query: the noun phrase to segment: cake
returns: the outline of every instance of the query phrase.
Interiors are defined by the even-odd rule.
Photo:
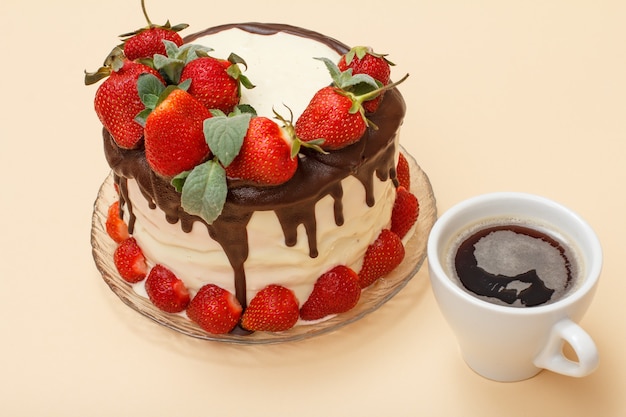
[[[176,33],[185,26],[172,27],[168,24],[127,34],[122,47],[115,48],[99,71],[85,76],[88,85],[108,76],[96,92],[95,109],[103,125],[104,152],[120,199],[108,209],[107,230],[118,246],[113,256],[118,272],[138,294],[151,300],[162,311],[187,317],[209,333],[280,332],[346,312],[358,304],[360,294],[399,265],[404,257],[403,244],[414,231],[419,209],[417,198],[410,192],[408,167],[399,146],[399,132],[405,113],[404,99],[389,77],[389,61],[367,48],[351,48],[332,38],[302,28],[281,24],[246,23],[217,26],[182,38]],[[321,91],[335,96],[318,100],[344,102],[349,95],[362,97],[364,104],[353,113],[333,107],[320,110],[314,102]],[[219,68],[204,72],[190,69],[194,62],[213,59],[228,77],[215,82],[214,93],[205,94],[203,77],[218,78]],[[145,52],[131,42],[149,31],[162,31],[157,43],[167,48]],[[355,65],[370,58],[387,67],[387,76],[371,75]],[[168,67],[172,61],[184,62],[181,70]],[[342,111],[343,122],[326,122]],[[344,139],[354,129],[356,137]],[[326,135],[323,129],[338,130]]]

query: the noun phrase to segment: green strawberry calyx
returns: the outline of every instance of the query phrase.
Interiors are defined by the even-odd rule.
[[[391,66],[395,66],[395,64],[387,59],[388,54],[382,54],[374,52],[372,48],[368,46],[355,46],[350,49],[345,55],[345,61],[347,65],[350,65],[354,58],[357,57],[360,61],[367,55],[371,55],[378,58],[382,58],[387,64]]]
[[[125,56],[123,50],[119,47],[115,47],[105,59],[103,65],[99,69],[94,72],[89,72],[85,71],[84,81],[85,85],[92,85],[107,77],[113,72],[117,72],[123,67],[125,60]]]

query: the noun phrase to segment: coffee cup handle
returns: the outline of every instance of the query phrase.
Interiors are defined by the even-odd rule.
[[[547,369],[554,372],[573,377],[582,377],[587,375],[594,371],[597,367],[599,362],[599,357],[596,345],[588,334],[577,324],[567,318],[560,321],[553,327],[547,343],[543,350],[535,358],[534,363],[537,367]],[[564,355],[562,350],[564,341],[568,343],[577,355],[578,361],[571,360]]]

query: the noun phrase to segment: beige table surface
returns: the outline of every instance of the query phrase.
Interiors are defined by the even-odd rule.
[[[216,24],[248,21],[285,22],[320,31],[352,44],[371,44],[397,62],[393,75],[412,74],[402,89],[409,107],[401,140],[431,178],[440,214],[461,200],[480,193],[507,190],[542,194],[574,208],[596,228],[605,250],[605,264],[597,296],[582,323],[596,341],[601,354],[600,369],[585,379],[573,379],[546,372],[524,382],[504,384],[485,380],[468,369],[460,357],[452,334],[437,309],[424,267],[394,299],[373,314],[337,332],[306,341],[281,345],[246,347],[198,341],[162,328],[123,305],[104,283],[93,264],[89,239],[93,200],[108,170],[101,150],[100,125],[91,107],[95,87],[82,86],[83,69],[95,69],[120,34],[144,24],[138,1],[1,0],[0,17],[3,26],[0,68],[0,177],[3,189],[0,210],[0,335],[0,416],[593,416],[626,416],[626,277],[623,271],[626,201],[624,194],[626,143],[626,4],[619,1],[415,1],[359,2],[270,0],[221,3],[182,0],[175,2],[149,0],[149,10],[154,22],[190,23],[189,33]]]

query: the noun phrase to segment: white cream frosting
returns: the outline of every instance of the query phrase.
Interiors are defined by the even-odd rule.
[[[289,112],[285,107],[289,107],[294,115],[294,121],[302,113],[317,90],[331,83],[331,77],[323,62],[314,58],[325,57],[334,62],[338,62],[339,54],[327,46],[314,40],[280,32],[273,35],[257,35],[235,28],[195,39],[193,43],[213,48],[209,55],[224,59],[234,52],[245,60],[247,67],[242,66],[242,71],[256,87],[251,89],[241,88],[241,102],[253,106],[259,115],[274,118],[273,108],[285,118],[289,118]]]
[[[318,257],[310,258],[307,236],[303,226],[299,226],[297,244],[291,248],[285,245],[283,232],[275,213],[271,211],[259,211],[254,213],[247,227],[249,243],[249,255],[244,265],[246,276],[248,302],[260,290],[270,284],[278,284],[292,289],[301,303],[306,301],[318,277],[335,266],[342,264],[359,271],[367,246],[374,241],[383,228],[388,227],[395,196],[395,189],[390,181],[383,182],[375,180],[374,193],[377,203],[374,207],[368,207],[365,201],[365,191],[363,185],[353,177],[347,177],[342,183],[344,191],[344,225],[336,226],[334,218],[334,201],[329,195],[319,201],[316,207]],[[157,263],[166,266],[182,279],[192,294],[205,284],[211,282],[234,293],[234,275],[233,270],[221,246],[209,236],[207,229],[201,222],[195,222],[191,233],[182,232],[179,223],[171,224],[166,221],[164,213],[159,209],[151,209],[134,180],[128,180],[128,190],[136,220],[133,234],[151,266]]]
[[[344,225],[335,225],[333,198],[328,195],[316,204],[318,257],[310,258],[306,232],[302,224],[298,230],[297,244],[293,247],[286,247],[282,229],[274,211],[255,212],[248,225],[249,256],[244,265],[247,287],[248,303],[259,290],[270,284],[280,284],[293,290],[301,305],[306,301],[318,277],[335,266],[342,264],[359,271],[365,251],[376,238],[382,229],[389,226],[395,193],[393,182],[374,179],[375,206],[369,208],[365,201],[365,188],[356,178],[349,176],[342,181]],[[337,63],[339,55],[327,46],[311,39],[280,33],[270,36],[256,35],[237,29],[233,29],[200,38],[193,42],[213,48],[212,56],[225,59],[232,51],[246,59],[248,67],[245,73],[257,87],[250,90],[242,89],[242,102],[252,105],[260,115],[273,118],[272,107],[285,116],[290,116],[282,105],[287,105],[293,112],[295,121],[318,89],[330,83],[330,76],[324,64],[313,57],[326,57]],[[136,219],[133,233],[151,266],[157,263],[166,266],[185,282],[192,295],[203,285],[213,282],[235,294],[233,270],[221,246],[209,236],[207,229],[201,222],[195,222],[191,233],[182,232],[180,224],[169,224],[160,209],[151,209],[134,180],[128,180],[128,192]],[[146,294],[140,282],[135,288],[138,293]]]

